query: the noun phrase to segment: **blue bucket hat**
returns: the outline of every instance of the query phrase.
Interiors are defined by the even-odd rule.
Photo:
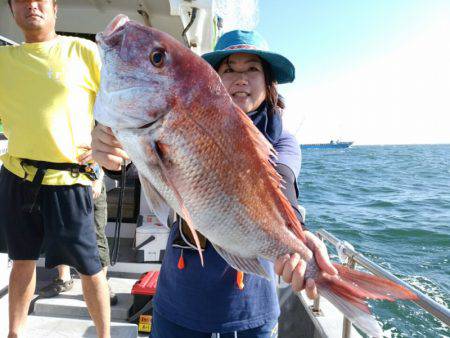
[[[268,44],[260,34],[254,31],[233,30],[222,35],[219,39],[213,52],[203,54],[202,57],[216,69],[224,58],[232,54],[239,53],[244,53],[257,55],[262,59],[269,63],[271,67],[272,73],[276,81],[280,84],[292,82],[295,78],[295,66],[286,58],[279,54],[268,51]]]

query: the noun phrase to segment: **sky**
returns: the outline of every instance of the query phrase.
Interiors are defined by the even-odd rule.
[[[296,67],[296,79],[293,84],[280,85],[280,92],[286,97],[287,107],[284,117],[284,126],[295,134],[301,143],[328,142],[333,139],[353,141],[357,144],[405,144],[450,143],[450,0],[444,0],[277,0],[248,1],[257,5],[258,13],[256,28],[267,40],[271,50],[287,56]]]

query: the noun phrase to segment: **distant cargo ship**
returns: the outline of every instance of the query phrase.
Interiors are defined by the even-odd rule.
[[[333,141],[333,140],[328,143],[305,144],[302,144],[301,147],[303,149],[316,149],[314,148],[327,149],[346,148],[350,147],[353,143],[354,142],[347,142]]]

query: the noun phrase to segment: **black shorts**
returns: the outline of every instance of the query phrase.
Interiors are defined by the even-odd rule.
[[[26,196],[30,193],[30,182],[24,180],[2,167],[0,173],[0,227],[5,233],[9,257],[13,260],[38,260],[42,247],[46,257],[45,266],[51,268],[64,264],[73,267],[83,275],[93,275],[99,272],[102,268],[99,257],[93,220],[93,204],[91,187],[79,185],[61,186],[42,186],[38,195],[35,208],[31,213],[22,210]]]

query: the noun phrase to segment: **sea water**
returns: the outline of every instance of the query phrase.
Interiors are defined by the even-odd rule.
[[[355,249],[447,308],[450,304],[450,145],[410,145],[404,146],[355,146],[351,148],[331,150],[309,149],[303,150],[302,170],[298,180],[301,204],[307,209],[307,225],[311,230],[326,229],[337,237],[354,245]],[[449,328],[412,302],[400,301],[393,303],[385,301],[370,301],[372,311],[381,325],[387,337],[450,337]],[[336,251],[329,246],[333,259],[337,260]]]

